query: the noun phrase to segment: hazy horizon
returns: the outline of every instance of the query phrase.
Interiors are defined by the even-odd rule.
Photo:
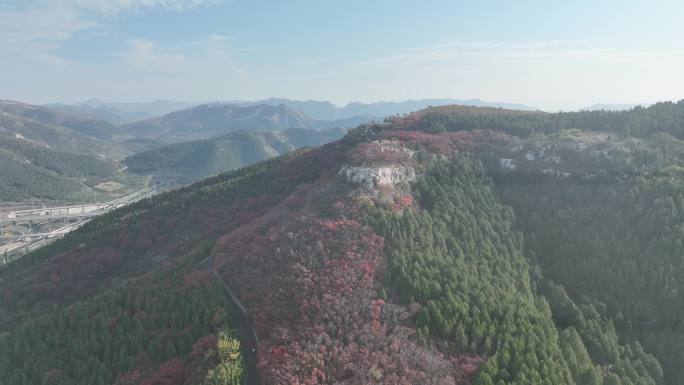
[[[3,84],[0,98],[35,103],[72,103],[92,98],[110,101],[153,100],[255,100],[278,97],[300,100],[326,100],[340,106],[352,101],[367,102],[436,98],[471,99],[522,104],[549,111],[579,109],[595,104],[640,104],[684,98],[684,75],[678,70],[684,66],[684,53],[679,44],[684,28],[676,19],[684,10],[684,4],[670,0],[664,5],[641,1],[607,1],[600,4],[583,0],[560,6],[541,1],[511,4],[504,1],[466,2],[433,1],[429,6],[406,1],[350,2],[343,4],[324,4],[308,0],[291,2],[222,0],[33,0],[25,1],[9,0],[0,6],[0,80]]]
[[[452,100],[458,102],[473,102],[477,101],[491,105],[499,104],[506,105],[517,105],[550,113],[580,111],[587,108],[628,109],[638,106],[646,107],[661,102],[677,102],[682,99],[662,100],[643,102],[612,102],[598,101],[570,109],[545,109],[532,105],[506,100],[486,100],[479,98],[452,98],[448,97],[442,98],[433,97],[390,100],[376,100],[364,101],[354,100],[338,103],[329,100],[315,99],[301,99],[271,96],[260,99],[204,100],[158,99],[129,99],[112,100],[95,97],[70,101],[61,100],[35,103],[10,97],[0,97],[0,101],[8,101],[48,106],[53,105],[82,105],[97,102],[105,105],[132,104],[174,103],[194,105],[200,105],[216,103],[220,104],[243,103],[255,103],[275,99],[281,99],[296,102],[306,102],[329,103],[335,107],[341,109],[356,103],[361,104],[392,103],[417,102],[431,100]]]

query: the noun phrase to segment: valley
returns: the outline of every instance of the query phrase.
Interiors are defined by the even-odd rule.
[[[77,229],[85,224],[91,219],[108,212],[154,195],[157,191],[145,188],[120,198],[106,202],[68,206],[48,207],[35,208],[35,204],[30,208],[23,208],[19,210],[12,210],[18,208],[12,206],[0,207],[0,265],[6,264],[21,257],[25,254],[35,250],[61,238],[68,233]],[[3,213],[6,208],[7,214]]]
[[[11,101],[0,101],[0,202],[25,202],[38,200],[47,204],[93,202],[119,197],[148,186],[179,186],[246,165],[305,146],[317,146],[342,137],[347,129],[372,120],[370,116],[354,116],[339,120],[314,120],[297,110],[288,107],[289,101],[274,105],[264,103],[251,104],[158,102],[143,104],[109,104],[97,101],[74,105],[55,104],[40,106]],[[142,120],[128,121],[136,116]]]

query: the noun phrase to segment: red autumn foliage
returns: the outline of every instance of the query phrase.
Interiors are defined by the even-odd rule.
[[[191,360],[203,358],[207,352],[213,348],[216,344],[217,339],[214,334],[210,334],[202,337],[195,342],[192,347],[192,351],[190,357]]]
[[[400,141],[383,140],[367,143],[362,143],[358,145],[351,151],[350,158],[352,161],[352,165],[405,165],[411,163],[411,155]]]
[[[460,368],[443,355],[423,348],[414,341],[415,331],[400,324],[408,322],[409,312],[403,307],[386,303],[377,298],[384,268],[383,239],[352,217],[356,211],[345,208],[358,206],[343,199],[329,200],[329,208],[316,207],[317,212],[340,213],[337,217],[321,218],[307,209],[317,195],[315,183],[299,189],[281,203],[259,218],[220,239],[214,252],[214,260],[221,274],[247,308],[260,339],[258,365],[263,383],[293,384],[361,383],[410,384],[436,383],[460,375]]]
[[[497,143],[508,138],[508,135],[499,131],[482,129],[478,130],[463,131],[434,134],[420,131],[405,131],[399,126],[384,130],[381,134],[381,138],[388,140],[397,140],[422,150],[439,155],[451,156],[458,151],[475,151],[484,146]]]
[[[371,302],[371,330],[375,336],[381,336],[385,334],[385,329],[382,323],[382,319],[381,317],[382,313],[382,309],[385,303],[383,299],[378,299]]]
[[[140,383],[142,376],[141,372],[139,370],[135,369],[123,374],[118,376],[114,383],[116,385],[136,385]]]
[[[185,377],[185,365],[183,361],[177,358],[175,358],[161,364],[155,376],[155,385],[183,385]]]
[[[415,206],[415,202],[412,196],[410,195],[407,195],[396,198],[390,207],[391,210],[395,212],[402,212],[404,209]]]
[[[472,379],[476,375],[480,368],[486,361],[485,357],[479,356],[460,356],[454,359],[455,364],[459,366],[464,374],[468,379]]]
[[[455,361],[450,357],[422,346],[417,340],[409,319],[415,310],[378,299],[378,293],[384,282],[385,263],[383,254],[384,240],[362,223],[359,206],[343,194],[328,197],[329,190],[321,191],[324,182],[336,177],[340,167],[350,158],[336,143],[307,153],[288,162],[273,172],[274,183],[296,183],[299,187],[285,197],[266,194],[198,205],[181,218],[153,217],[126,219],[115,233],[101,241],[107,247],[85,250],[74,248],[47,262],[41,270],[27,279],[31,288],[28,295],[17,294],[17,298],[30,302],[30,294],[42,291],[46,299],[56,290],[64,292],[88,288],[113,278],[113,272],[133,265],[145,255],[169,255],[174,258],[187,251],[201,239],[221,236],[213,253],[216,266],[247,308],[260,339],[258,363],[263,383],[302,384],[345,383],[423,384],[432,383],[448,384],[477,370],[477,363]],[[201,359],[216,342],[215,335],[201,337],[195,344],[186,366],[179,359],[166,362],[157,368],[138,369],[119,377],[117,384],[175,385],[179,379],[191,379]],[[409,143],[427,150],[445,154],[468,146],[471,133],[433,135],[394,131],[383,139]],[[406,151],[389,151],[378,156],[369,151],[359,151],[360,156],[377,156],[362,161],[405,161]],[[184,282],[189,285],[201,284],[208,277],[206,271],[187,275]],[[398,211],[415,204],[408,194],[397,198],[392,208]],[[53,275],[55,279],[40,281]]]
[[[114,383],[116,385],[181,385],[185,384],[186,370],[185,362],[177,358],[173,358],[159,365],[156,374],[153,369],[151,374],[147,369],[143,370],[137,368],[119,376]],[[147,375],[143,374],[145,371]]]
[[[387,130],[382,132],[382,137],[386,139],[398,140],[428,152],[443,155],[453,155],[455,151],[466,149],[473,144],[464,137],[468,135],[454,135],[462,133],[433,134],[417,131],[405,131]]]
[[[281,201],[282,197],[263,194],[247,199],[234,200],[227,202],[211,202],[196,206],[186,215],[170,219],[162,215],[130,218],[125,218],[115,231],[100,235],[96,242],[98,248],[79,245],[42,261],[33,269],[27,270],[11,288],[3,288],[2,299],[8,303],[17,302],[28,304],[39,302],[52,302],[66,297],[84,295],[101,285],[104,286],[114,278],[139,275],[157,266],[156,264],[140,263],[152,256],[164,255],[173,258],[183,255],[189,251],[201,240],[227,233],[260,216],[272,206]]]

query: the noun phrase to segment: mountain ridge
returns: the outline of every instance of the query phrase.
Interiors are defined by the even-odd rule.
[[[317,148],[296,151],[142,201],[99,218],[56,243],[0,270],[0,277],[9,289],[1,291],[3,313],[19,318],[58,302],[64,310],[44,313],[47,318],[76,312],[67,305],[78,300],[93,304],[91,295],[113,291],[135,293],[137,286],[121,282],[147,282],[151,272],[208,260],[244,305],[259,339],[256,351],[258,374],[263,383],[383,383],[492,385],[498,383],[571,384],[679,384],[683,329],[667,320],[681,318],[677,255],[683,198],[674,194],[684,161],[684,101],[624,112],[541,113],[457,106],[436,108],[351,130],[343,139]],[[136,385],[166,366],[164,360],[175,356],[177,367],[196,368],[191,346],[201,347],[200,339],[178,335],[170,338],[172,347],[158,349],[155,327],[141,339],[143,346],[124,349],[118,364],[95,360],[122,383],[137,372]],[[634,212],[624,226],[597,226],[582,232],[587,214],[615,196]],[[25,362],[46,362],[21,350],[18,338],[38,332],[30,330],[11,338],[0,363],[20,377],[24,370],[8,360],[17,355]],[[213,275],[184,269],[175,287],[184,290],[213,282]],[[643,315],[637,309],[644,298],[652,300],[651,328],[635,328]],[[119,310],[122,337],[138,323],[130,318],[137,308]],[[103,316],[82,319],[89,331],[106,330]],[[655,226],[669,229],[664,242],[648,240],[648,229]],[[562,197],[577,192],[589,210],[577,210]],[[142,348],[159,353],[144,362],[130,356]],[[556,241],[583,246],[580,254],[571,247],[552,248]],[[630,285],[616,285],[602,277],[610,273]],[[579,271],[593,274],[578,287]],[[192,306],[184,306],[178,315],[190,317]],[[525,211],[531,204],[545,208],[543,212]],[[542,214],[552,216],[538,227]],[[617,302],[602,303],[605,298],[621,298]],[[656,300],[667,292],[667,303]],[[558,265],[570,273],[559,275]]]
[[[115,123],[132,123],[135,117],[146,119],[162,116],[169,113],[207,104],[225,104],[245,107],[263,104],[274,106],[283,104],[295,110],[303,112],[312,120],[329,121],[348,119],[360,116],[371,116],[380,121],[389,115],[404,114],[423,109],[431,105],[452,105],[457,104],[474,106],[530,110],[536,110],[536,108],[516,103],[489,102],[478,99],[470,99],[436,98],[399,101],[384,101],[364,103],[360,102],[350,102],[342,106],[338,106],[328,101],[310,100],[300,100],[272,97],[266,99],[251,101],[203,101],[197,102],[167,101],[163,100],[137,103],[109,102],[96,99],[70,104],[52,103],[45,106],[88,115]]]
[[[173,179],[177,183],[184,184],[238,168],[242,167],[307,146],[319,146],[340,138],[346,133],[344,129],[336,128],[320,130],[290,128],[282,131],[262,131],[258,132],[246,131],[236,131],[225,135],[197,141],[181,142],[163,146],[127,157],[124,162],[132,172],[147,174],[152,173],[157,180],[166,180]]]
[[[487,102],[477,99],[462,100],[458,99],[423,99],[387,102],[383,101],[367,103],[357,102],[350,102],[341,108],[329,102],[310,100],[304,101],[279,98],[270,98],[265,100],[239,103],[244,105],[267,104],[273,105],[284,104],[294,109],[301,110],[313,119],[324,120],[332,120],[345,119],[357,116],[365,116],[386,117],[392,115],[403,114],[421,110],[429,106],[448,105],[461,105],[528,110],[537,110],[535,108],[519,104],[509,103]]]

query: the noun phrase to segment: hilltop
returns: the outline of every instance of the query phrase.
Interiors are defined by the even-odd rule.
[[[98,218],[62,240],[0,270],[2,326],[9,333],[0,362],[16,384],[30,383],[26,373],[49,370],[58,383],[75,383],[76,373],[100,371],[115,384],[140,384],[165,378],[183,385],[211,376],[216,365],[230,365],[233,384],[245,376],[239,365],[258,371],[262,383],[494,384],[498,383],[573,384],[678,384],[682,378],[681,366],[684,343],[679,276],[682,271],[679,229],[684,208],[680,182],[684,163],[681,123],[684,101],[628,111],[551,114],[462,107],[437,108],[350,131],[343,139],[320,147],[293,152],[143,201]],[[238,321],[225,315],[240,311],[215,289],[221,281],[231,288],[246,310],[258,341],[255,367],[246,358],[251,346],[242,346],[242,354],[221,355],[219,341],[247,338],[221,329]],[[39,333],[43,324],[53,324],[52,336],[73,335],[74,326],[66,320],[82,315],[78,329],[89,330],[75,349],[66,338],[52,337],[48,351],[79,351],[56,366],[53,359],[22,348],[21,340]],[[91,336],[110,335],[120,353],[101,352]],[[179,298],[174,311],[165,311],[174,300],[143,293],[172,293]],[[656,243],[649,235],[654,228],[664,229]],[[41,315],[38,322],[21,322],[28,315]],[[181,327],[194,318],[192,330]],[[599,212],[601,220],[587,224]]]
[[[477,107],[488,107],[521,110],[537,110],[534,108],[520,104],[489,102],[478,99],[461,100],[457,99],[421,99],[417,100],[373,102],[371,103],[351,102],[339,108],[330,102],[310,100],[303,101],[279,98],[270,98],[265,100],[250,102],[236,102],[236,104],[245,106],[262,104],[273,105],[285,105],[291,108],[302,112],[313,119],[325,121],[347,119],[359,116],[385,117],[392,115],[405,114],[425,109],[431,106],[457,105]]]

